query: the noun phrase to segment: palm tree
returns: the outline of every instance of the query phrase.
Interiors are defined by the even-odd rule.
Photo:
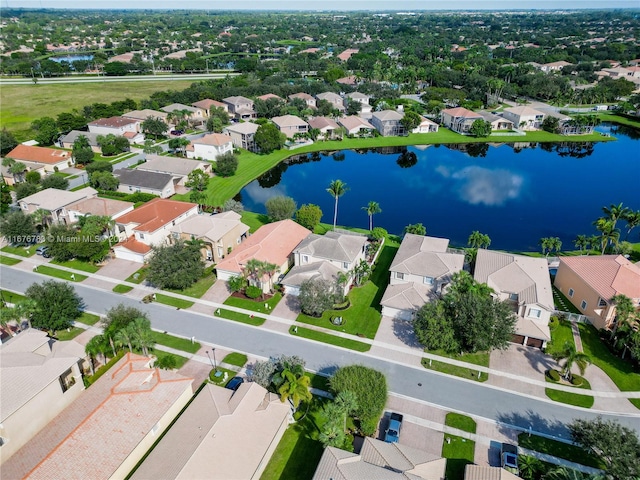
[[[330,422],[325,426],[318,436],[319,441],[322,443],[325,448],[329,446],[339,448],[343,446],[345,441],[345,434],[344,430],[340,428],[340,426],[334,423]]]
[[[311,401],[312,395],[309,390],[310,378],[304,374],[298,375],[287,369],[282,372],[282,376],[284,380],[278,389],[282,402],[284,402],[290,398],[296,410],[301,402],[302,401]]]
[[[628,207],[623,207],[623,203],[617,204],[619,205],[612,204],[608,207],[603,207],[602,209],[605,214],[613,223],[613,228],[615,229],[618,219],[623,218],[631,211]]]
[[[586,235],[578,235],[573,242],[576,248],[578,248],[581,252],[586,248],[588,244],[588,240]]]
[[[591,475],[583,472],[563,466],[562,467],[558,467],[544,475],[543,479],[546,480],[603,480],[607,477],[598,475]]]
[[[539,244],[541,247],[543,255],[544,254],[548,255],[551,250],[552,246],[552,241],[551,237],[544,237],[539,240]]]
[[[372,270],[370,265],[364,260],[361,260],[353,269],[349,274],[353,276],[355,285],[360,286],[365,278],[369,276]]]
[[[615,228],[615,222],[613,219],[603,218],[599,218],[594,224],[597,230],[601,232],[600,240],[602,249],[601,253],[603,256],[608,245],[617,245],[619,240],[620,234],[619,229]]]
[[[368,216],[369,216],[369,230],[372,231],[373,229],[373,215],[377,214],[382,212],[382,211],[378,202],[373,201],[369,201],[367,206],[361,208],[366,211]]]
[[[350,391],[343,391],[338,394],[338,396],[334,399],[334,403],[338,408],[343,418],[343,428],[346,432],[346,425],[347,417],[353,414],[358,407],[357,398],[355,394]]]
[[[611,336],[615,335],[617,328],[623,324],[632,323],[635,319],[635,315],[636,310],[632,300],[624,294],[618,294],[612,297],[612,302],[616,307],[616,323]]]
[[[488,235],[483,234],[478,231],[473,231],[471,235],[468,238],[468,246],[472,248],[481,248],[490,246],[491,241]]]
[[[535,478],[535,474],[542,468],[542,462],[535,457],[527,455],[519,456],[518,463],[519,468],[521,477],[526,480],[532,480]]]
[[[588,239],[590,250],[598,249],[601,244],[601,237],[597,235],[591,235]]]
[[[128,346],[130,352],[133,352],[133,345],[135,338],[136,333],[129,324],[128,326],[117,331],[114,337],[114,341],[116,346],[120,347],[124,346]]]
[[[109,350],[109,346],[108,342],[104,336],[100,334],[95,336],[88,341],[85,347],[85,353],[90,356],[92,369],[96,368],[95,367],[95,361],[98,355],[102,355],[103,359],[103,364],[107,364],[107,359],[106,354]]]
[[[335,230],[336,226],[338,209],[338,200],[348,189],[347,184],[340,179],[336,179],[331,182],[329,187],[327,188],[327,192],[335,198],[334,214],[333,229]]]
[[[581,375],[584,375],[587,365],[591,363],[589,356],[581,352],[578,352],[573,344],[566,341],[562,349],[554,354],[553,355],[554,360],[559,361],[565,360],[561,366],[562,368],[562,375],[566,380],[571,381],[572,377],[571,369],[575,363],[578,368]]]
[[[640,211],[633,211],[629,210],[623,217],[627,224],[627,231],[625,237],[625,242],[632,230],[640,225]]]
[[[132,340],[134,344],[142,350],[144,356],[149,356],[149,349],[152,349],[155,344],[155,342],[152,337],[151,325],[149,320],[145,318],[137,318],[125,328],[132,330],[131,331]]]
[[[8,308],[8,307],[0,309],[0,326],[6,327],[9,322],[16,321],[21,329],[22,329],[22,320],[26,319],[29,329],[31,326],[31,317],[38,307],[37,303],[33,300],[28,298],[16,303],[13,308]]]

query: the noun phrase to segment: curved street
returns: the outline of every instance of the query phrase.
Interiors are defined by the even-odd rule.
[[[453,377],[402,364],[366,353],[361,353],[227,320],[156,304],[145,304],[125,296],[80,284],[73,284],[77,292],[84,300],[88,311],[100,314],[120,303],[137,307],[148,312],[153,328],[186,337],[195,337],[198,341],[264,357],[281,354],[298,355],[306,360],[308,368],[323,373],[329,373],[339,366],[357,363],[367,365],[384,372],[387,377],[390,391],[447,408],[464,412],[523,429],[568,439],[568,433],[565,425],[576,418],[595,418],[599,412],[564,405],[498,388],[494,386]],[[4,287],[22,294],[30,284],[49,278],[39,274],[2,267],[0,273]],[[601,412],[603,417],[617,420],[621,423],[640,432],[640,414],[612,414]]]

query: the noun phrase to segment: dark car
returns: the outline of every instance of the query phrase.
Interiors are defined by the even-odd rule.
[[[229,381],[225,387],[226,388],[235,391],[239,388],[242,383],[244,383],[244,379],[242,377],[236,376]]]
[[[399,441],[399,437],[403,419],[403,415],[396,413],[391,413],[388,427],[385,432],[385,436],[384,441],[390,443],[395,443]]]
[[[502,467],[513,474],[518,475],[519,471],[518,464],[518,456],[517,447],[514,445],[503,443],[501,450],[501,461]]]
[[[170,134],[176,136],[180,136],[184,134],[184,131],[182,130],[172,130],[171,129]]]

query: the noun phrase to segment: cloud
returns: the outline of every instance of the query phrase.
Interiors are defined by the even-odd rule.
[[[254,203],[259,204],[265,204],[268,199],[277,196],[286,196],[286,187],[279,185],[269,188],[263,188],[256,182],[252,182],[243,190],[251,199]]]
[[[453,189],[463,201],[473,205],[502,206],[506,201],[518,198],[521,192],[525,180],[522,176],[503,169],[492,169],[476,166],[469,166],[457,171],[453,171],[445,167],[437,167],[435,171],[445,178],[450,178],[454,182]]]

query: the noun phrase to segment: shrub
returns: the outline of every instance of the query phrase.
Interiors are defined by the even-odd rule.
[[[547,376],[552,380],[556,382],[559,382],[560,380],[560,376],[558,371],[553,369],[551,369],[547,371]]]
[[[157,359],[155,363],[155,367],[166,370],[171,370],[177,368],[177,362],[175,356],[171,355],[165,355]]]
[[[551,316],[549,323],[549,326],[550,330],[553,330],[558,327],[559,323],[559,320],[557,316]]]
[[[374,435],[377,429],[378,425],[378,417],[373,417],[369,418],[363,419],[359,421],[360,432],[365,436],[370,436]]]
[[[216,174],[222,177],[228,177],[234,175],[238,167],[238,159],[236,155],[232,152],[227,152],[227,153],[220,155],[216,158],[216,169],[215,167]]]
[[[571,381],[570,381],[573,386],[581,386],[583,383],[583,378],[577,375],[572,375],[571,377]]]
[[[372,231],[370,235],[371,239],[374,240],[380,240],[387,237],[388,235],[388,231],[381,227],[375,227]]]
[[[245,277],[241,276],[233,276],[227,281],[228,287],[231,292],[238,292],[244,289],[247,285],[247,281]]]
[[[262,290],[258,287],[254,286],[248,286],[245,290],[245,294],[248,298],[255,299],[259,298],[262,294]]]

